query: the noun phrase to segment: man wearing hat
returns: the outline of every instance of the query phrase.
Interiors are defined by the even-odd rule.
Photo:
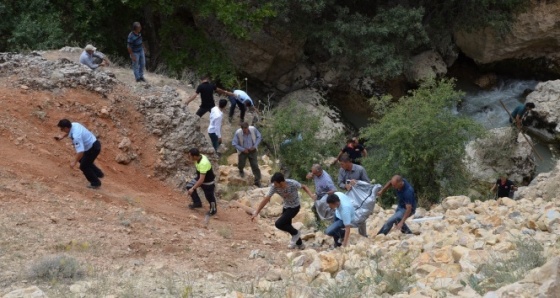
[[[84,50],[80,56],[79,62],[85,65],[94,70],[101,66],[105,66],[109,64],[109,62],[105,55],[101,52],[97,52],[95,47],[93,45],[89,44],[84,48]]]

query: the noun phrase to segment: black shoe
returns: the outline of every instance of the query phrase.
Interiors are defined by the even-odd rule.
[[[100,179],[104,178],[105,175],[102,173],[100,174],[102,175],[96,176]]]
[[[193,204],[195,203],[188,205],[188,208],[192,209],[201,208],[202,208],[202,204]]]
[[[207,213],[207,215],[212,216],[216,214],[217,213],[217,209],[210,209]]]
[[[259,188],[262,188],[262,186],[260,182],[261,181],[258,181],[253,184]]]
[[[145,78],[143,77],[139,79],[140,81],[145,82],[146,82]]]
[[[92,189],[99,189],[101,185],[88,185],[85,187]]]
[[[245,176],[244,171],[240,171],[239,174],[241,178],[244,178]]]

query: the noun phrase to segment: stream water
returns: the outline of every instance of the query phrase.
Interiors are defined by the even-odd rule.
[[[463,102],[457,108],[457,113],[468,116],[480,123],[488,129],[509,126],[508,114],[503,108],[500,103],[500,99],[510,112],[517,106],[523,103],[525,89],[534,90],[539,81],[531,80],[521,80],[501,79],[495,88],[488,90],[481,90],[470,85],[458,83],[458,87],[466,92]],[[536,149],[543,160],[535,159],[537,166],[536,173],[551,171],[555,164],[555,157],[549,145],[541,143],[538,139],[532,138],[534,144]]]

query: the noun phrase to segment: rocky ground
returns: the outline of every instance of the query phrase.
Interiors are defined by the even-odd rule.
[[[235,155],[223,158],[219,170],[219,212],[206,225],[203,210],[190,211],[186,208],[187,198],[179,189],[182,181],[194,173],[183,157],[184,150],[196,146],[210,153],[206,132],[208,114],[199,123],[194,114],[196,101],[186,108],[181,102],[193,92],[192,86],[155,74],[147,74],[148,84],[134,84],[131,71],[116,67],[93,73],[74,63],[79,53],[54,51],[37,55],[0,55],[0,149],[0,295],[6,297],[374,297],[557,297],[560,292],[560,202],[557,195],[560,169],[538,176],[531,185],[518,191],[523,195],[520,200],[474,201],[464,196],[449,197],[431,210],[419,209],[411,227],[419,235],[405,235],[394,231],[386,236],[374,236],[393,211],[377,206],[367,223],[369,239],[352,232],[349,247],[336,250],[330,248],[331,240],[317,226],[310,211],[311,202],[306,197],[295,225],[302,231],[307,249],[287,250],[289,237],[274,228],[273,222],[281,211],[280,200],[275,197],[256,222],[250,222],[248,214],[268,190],[252,187],[250,174],[244,181],[237,174]],[[89,190],[80,171],[68,168],[74,150],[67,141],[56,142],[52,137],[57,133],[56,122],[65,117],[83,123],[98,135],[103,147],[98,163],[106,173],[101,190]],[[275,166],[265,155],[262,159],[263,182],[267,182]],[[229,144],[234,128],[225,120],[224,144]],[[218,157],[210,154],[218,169]],[[225,146],[223,152],[232,152]]]

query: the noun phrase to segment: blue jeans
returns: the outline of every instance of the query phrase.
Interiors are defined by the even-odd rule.
[[[334,218],[334,222],[325,230],[325,234],[333,237],[334,241],[334,246],[337,247],[341,246],[341,243],[339,243],[339,240],[344,237],[345,231],[345,227],[343,221],[335,216]]]
[[[402,219],[405,213],[406,209],[397,207],[397,208],[394,215],[390,217],[377,234],[383,234],[387,235],[393,227],[393,225],[398,224]],[[407,234],[412,234],[412,232],[409,228],[405,222],[402,227],[401,232]]]
[[[136,80],[143,79],[144,70],[145,66],[145,57],[143,49],[141,52],[133,52],[132,55],[134,55],[136,59],[136,61],[132,61],[132,67],[134,74]]]
[[[220,145],[218,136],[214,133],[209,133],[209,136],[211,140],[213,148],[214,148],[217,153],[219,146]]]

